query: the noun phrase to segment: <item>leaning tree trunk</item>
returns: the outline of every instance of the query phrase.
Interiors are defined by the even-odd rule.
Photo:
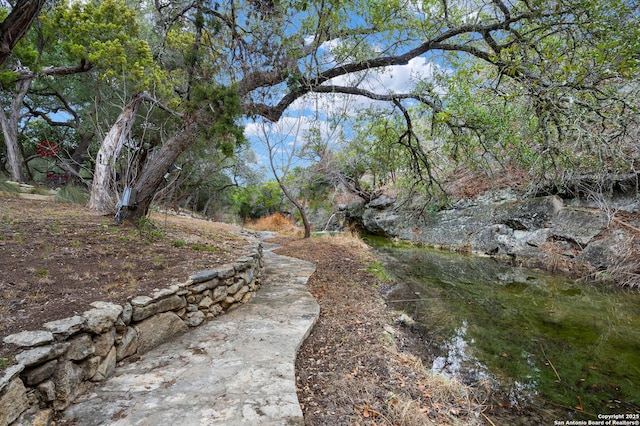
[[[12,180],[19,182],[24,182],[26,178],[24,171],[24,158],[18,142],[18,130],[21,117],[20,112],[24,98],[31,84],[32,79],[19,80],[16,84],[16,94],[12,101],[8,111],[2,111],[0,114],[0,122],[7,151],[7,158]]]
[[[111,186],[112,178],[112,172],[120,152],[124,143],[129,136],[134,123],[137,110],[143,99],[140,92],[133,96],[109,131],[102,143],[97,155],[90,197],[88,204],[88,208],[92,210],[106,212],[114,210],[116,202],[114,200]]]
[[[282,179],[278,178],[274,172],[274,176],[276,176],[276,180],[284,194],[287,199],[295,206],[299,213],[301,217],[303,223],[304,231],[304,238],[310,238],[311,234],[311,226],[307,216],[306,211],[303,205],[291,194],[282,181]]]
[[[170,167],[195,139],[197,128],[197,123],[190,123],[173,136],[154,154],[149,156],[143,167],[133,188],[136,198],[137,207],[127,216],[134,221],[139,218],[146,216],[156,193],[165,182],[164,177]]]

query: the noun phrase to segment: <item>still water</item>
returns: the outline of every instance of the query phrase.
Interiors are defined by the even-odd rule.
[[[539,272],[501,264],[490,258],[387,245],[376,247],[387,259],[386,268],[402,285],[402,289],[389,295],[388,300],[391,307],[414,317],[429,346],[434,349],[432,370],[456,377],[473,386],[500,387],[500,392],[513,408],[545,407],[577,419],[594,419],[600,414],[640,413],[640,292],[600,287]]]

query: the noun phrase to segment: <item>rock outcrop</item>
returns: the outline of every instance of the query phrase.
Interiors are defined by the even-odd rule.
[[[618,261],[621,254],[630,250],[634,236],[623,229],[609,232],[612,218],[607,211],[589,206],[582,205],[576,201],[569,203],[555,195],[526,199],[520,199],[515,192],[507,190],[493,193],[470,200],[457,202],[454,208],[429,213],[418,208],[413,209],[402,207],[391,197],[382,197],[366,205],[353,220],[357,221],[370,233],[450,249],[506,256],[531,266],[539,266],[548,261],[551,252],[562,259],[566,269],[580,268],[590,270],[601,270]],[[630,224],[632,229],[639,224]],[[351,213],[359,209],[349,209]]]

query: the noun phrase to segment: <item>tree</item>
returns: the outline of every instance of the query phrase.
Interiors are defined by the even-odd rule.
[[[17,0],[10,13],[0,24],[0,64],[3,64],[7,59],[16,45],[27,32],[43,6],[47,0]]]
[[[238,0],[222,3],[200,0],[193,2],[154,2],[144,19],[151,17],[159,30],[152,43],[154,57],[170,77],[174,96],[156,100],[182,119],[174,121],[141,162],[136,182],[139,209],[133,215],[145,215],[168,167],[197,141],[227,134],[230,145],[243,139],[237,119],[242,115],[277,121],[296,108],[303,112],[306,94],[355,96],[386,106],[397,146],[404,152],[419,185],[429,185],[437,176],[427,137],[444,141],[452,156],[467,152],[470,159],[479,153],[496,158],[511,150],[506,138],[495,142],[495,125],[506,116],[526,124],[528,139],[517,145],[523,159],[541,169],[542,175],[563,173],[569,166],[594,167],[592,144],[601,155],[598,164],[611,168],[614,161],[627,160],[616,167],[630,167],[638,154],[625,145],[637,120],[636,80],[638,68],[638,5],[622,0],[601,4],[587,0],[450,2],[446,0],[411,2],[347,0],[259,2]],[[422,76],[405,90],[393,91],[375,83],[375,78],[391,68],[408,65],[418,58],[436,65],[440,73]],[[464,108],[466,101],[485,97],[489,100],[480,108]],[[596,125],[604,129],[596,138],[587,136]],[[572,154],[578,134],[580,154]],[[139,66],[135,71],[145,76],[145,66]],[[120,43],[104,43],[107,51]],[[511,110],[500,106],[517,103]],[[121,56],[112,54],[116,66]],[[210,94],[193,97],[199,91]]]
[[[285,197],[292,203],[297,210],[303,223],[304,233],[304,238],[309,238],[311,235],[311,227],[306,210],[306,197],[298,196],[286,183],[287,178],[291,176],[295,166],[295,162],[301,148],[301,144],[303,137],[303,132],[302,125],[304,121],[302,118],[289,123],[289,127],[285,129],[276,129],[263,121],[257,125],[261,133],[261,139],[267,149],[269,165],[271,171],[277,183]]]
[[[462,147],[472,157],[483,153],[498,156],[515,147],[530,164],[538,166],[542,175],[563,173],[568,167],[611,167],[613,160],[623,160],[621,167],[631,168],[637,153],[624,149],[637,120],[635,95],[638,85],[632,81],[638,71],[637,44],[638,5],[622,1],[604,5],[593,2],[573,1],[505,2],[496,0],[484,2],[426,2],[420,7],[406,7],[406,3],[376,2],[325,2],[312,12],[306,2],[296,3],[305,14],[305,30],[314,35],[296,45],[293,37],[287,38],[285,29],[277,34],[288,43],[270,72],[246,74],[241,84],[241,93],[247,93],[246,110],[274,121],[280,119],[285,111],[307,93],[354,95],[388,103],[404,123],[404,131],[397,131],[396,140],[413,164],[411,168],[420,183],[434,182],[433,159],[425,149],[425,142],[415,127],[416,119],[430,120],[433,126],[427,135],[449,141],[453,154]],[[421,55],[448,67],[436,84],[426,80],[407,93],[375,92],[361,84],[374,71],[406,64]],[[533,138],[518,145],[495,144],[496,129],[503,125],[494,119],[515,112],[501,107],[513,102],[523,108],[519,120],[527,124]],[[488,95],[495,101],[484,109],[465,108]],[[257,99],[256,92],[268,86],[282,91]],[[597,166],[588,144],[594,144],[601,153]],[[595,138],[585,136],[598,127],[608,130]],[[574,155],[577,135],[580,141],[579,155]],[[623,52],[620,46],[632,47]]]
[[[624,130],[632,128],[634,106],[629,96],[620,96],[632,87],[628,83],[638,70],[637,50],[620,48],[637,46],[637,6],[621,0],[605,6],[589,1],[500,1],[469,2],[429,1],[421,3],[328,0],[321,3],[290,1],[268,3],[235,1],[212,6],[207,2],[157,7],[165,29],[191,22],[195,34],[188,81],[207,80],[224,85],[229,81],[236,81],[243,114],[278,121],[307,94],[356,96],[387,104],[396,117],[393,121],[404,126],[396,130],[395,139],[411,164],[407,169],[413,173],[420,185],[428,185],[436,179],[434,160],[425,146],[424,135],[446,141],[454,149],[463,145],[472,156],[480,149],[498,156],[509,147],[502,145],[489,146],[493,124],[456,107],[456,79],[462,78],[467,101],[491,93],[496,100],[491,107],[516,99],[536,125],[531,128],[535,138],[518,146],[533,165],[552,162],[571,151],[570,134],[565,131],[572,119],[580,118],[586,129],[594,118],[606,127],[613,125],[617,129],[597,143],[600,148],[626,137]],[[376,74],[397,66],[402,66],[419,57],[438,63],[443,70],[434,84],[434,76],[425,77],[404,94],[366,85]],[[190,143],[181,139],[169,139],[166,143],[180,143],[184,150]],[[613,54],[599,52],[601,47],[617,45]],[[425,133],[416,123],[431,122],[431,128]],[[484,111],[490,117],[498,117],[504,111]],[[625,120],[614,118],[614,111],[624,112]],[[485,81],[473,80],[479,69]],[[571,111],[564,108],[569,99],[574,99]],[[160,53],[168,58],[168,50]],[[182,149],[173,149],[178,156]]]
[[[136,38],[137,28],[133,12],[114,0],[107,0],[97,5],[92,3],[84,4],[76,3],[70,6],[64,2],[41,17],[38,27],[33,29],[29,37],[24,39],[15,50],[9,70],[2,73],[2,80],[6,88],[13,86],[10,106],[0,116],[12,178],[19,181],[26,180],[23,170],[24,159],[18,141],[19,126],[25,114],[36,113],[36,106],[25,110],[23,104],[34,82],[41,80],[39,93],[42,100],[42,87],[51,87],[50,78],[59,78],[95,70],[97,79],[117,80],[123,69],[127,68],[127,78],[136,80],[140,85],[154,77],[144,73],[150,69],[147,64],[152,59],[145,43]],[[68,99],[61,98],[59,92],[50,89],[49,96],[59,96],[69,113],[73,109]]]

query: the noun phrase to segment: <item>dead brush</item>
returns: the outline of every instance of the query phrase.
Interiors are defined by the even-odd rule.
[[[292,236],[299,236],[303,235],[302,229],[294,224],[292,220],[277,212],[277,213],[245,223],[245,227],[258,231],[268,231],[277,232],[281,234]]]
[[[639,238],[637,237],[631,241],[627,241],[623,244],[619,246],[615,256],[605,270],[595,272],[592,276],[597,282],[614,283],[622,287],[635,288],[640,288],[640,267],[638,261],[640,258],[640,251],[636,248],[639,244]]]
[[[364,252],[368,251],[369,246],[360,238],[360,233],[356,230],[347,230],[349,231],[334,233],[325,233],[321,235],[321,238],[328,240],[330,242],[340,245],[345,245],[354,248],[360,252]]]
[[[407,394],[395,395],[389,402],[387,410],[394,420],[394,424],[406,426],[439,425],[479,425],[483,423],[479,418],[484,408],[483,404],[479,402],[477,391],[456,379],[451,379],[441,374],[435,373],[424,367],[421,359],[411,354],[403,352],[397,352],[393,355],[403,364],[415,372],[414,386],[417,390],[418,395],[411,396]]]

